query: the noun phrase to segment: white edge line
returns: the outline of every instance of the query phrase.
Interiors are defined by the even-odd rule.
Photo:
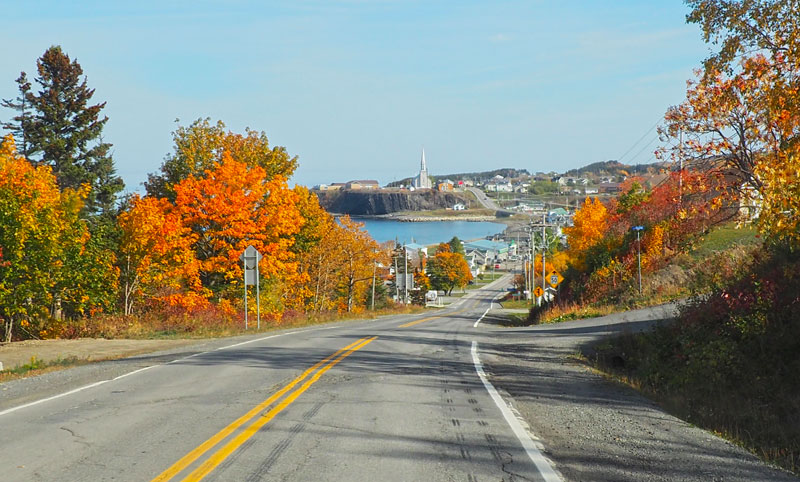
[[[474,323],[473,327],[476,328],[480,322],[485,316],[492,308],[493,302],[488,309],[487,307],[487,309],[479,319]]]
[[[527,454],[534,464],[545,482],[561,482],[562,478],[547,459],[538,448],[528,432],[523,427],[519,420],[513,413],[506,402],[502,398],[493,385],[489,382],[483,369],[482,364],[478,356],[478,345],[477,341],[472,341],[471,353],[476,371],[484,386],[501,412],[514,433],[521,443]]]
[[[103,380],[96,382],[59,394],[0,411],[0,417],[14,412],[23,409],[80,392],[92,388],[154,368],[162,365],[160,364],[145,367],[129,372],[111,379]],[[339,327],[325,327],[308,330],[296,331],[273,335],[235,344],[217,348],[211,351],[197,353],[168,362],[163,365],[172,364],[213,351],[226,349],[281,336],[309,331],[313,331],[336,328]]]
[[[478,320],[474,323],[473,328],[477,328],[480,322],[493,307],[494,300],[502,295],[502,292],[501,294],[494,297],[490,302],[490,306]]]
[[[215,351],[223,350],[240,346],[265,340],[286,335],[297,333],[298,332],[289,332],[287,333],[283,333],[255,339],[230,345],[219,347],[214,350]],[[198,353],[193,356],[199,355]]]
[[[91,388],[135,374],[155,367],[160,365],[151,365],[119,376],[114,378],[100,381],[77,388],[66,392],[42,399],[31,402],[4,410],[0,412],[0,416],[2,416],[16,411],[25,408],[33,406],[70,395]]]

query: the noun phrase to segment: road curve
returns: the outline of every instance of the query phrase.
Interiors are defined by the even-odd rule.
[[[474,187],[468,187],[467,189],[474,194],[477,200],[483,207],[483,208],[498,211],[506,211],[498,205],[483,192],[479,189]]]
[[[719,473],[734,481],[737,469],[752,481],[784,476],[721,442],[709,446],[710,434],[681,430],[669,438],[664,435],[678,423],[641,398],[626,396],[618,403],[614,393],[589,397],[558,396],[560,390],[570,393],[576,383],[586,383],[590,390],[608,390],[590,373],[559,372],[560,354],[574,333],[527,330],[502,330],[491,324],[490,304],[508,282],[508,277],[491,288],[472,293],[452,307],[415,316],[396,316],[210,342],[204,346],[84,367],[2,385],[0,393],[0,463],[3,480],[470,480],[611,480],[621,466],[631,480],[670,480],[677,473],[689,480],[711,480]],[[597,431],[626,433],[611,416],[588,420],[599,400],[608,400],[610,410],[621,410],[640,426],[655,414],[667,423],[651,423],[650,449],[635,451],[636,461],[612,458],[629,452],[610,451],[608,444],[586,445]],[[578,447],[599,451],[575,453],[564,447],[573,436]],[[652,462],[664,458],[680,467],[680,472]],[[558,424],[558,412],[568,413],[570,426]],[[696,457],[710,446],[714,456]],[[594,327],[576,327],[581,336]]]

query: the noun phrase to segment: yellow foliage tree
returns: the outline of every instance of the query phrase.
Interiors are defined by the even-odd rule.
[[[50,327],[60,319],[62,309],[66,309],[71,316],[78,316],[103,308],[103,296],[95,296],[96,285],[106,283],[114,284],[113,254],[100,252],[90,245],[90,235],[86,224],[80,220],[80,213],[89,190],[88,185],[77,191],[70,189],[60,190],[50,167],[43,166],[35,167],[26,159],[17,155],[13,138],[9,135],[0,144],[0,273],[0,318],[3,322],[5,341],[11,341],[15,325],[26,329],[29,334],[44,338],[58,336],[58,330]]]
[[[586,257],[586,251],[602,239],[607,229],[608,214],[605,206],[596,197],[593,201],[587,196],[582,207],[577,210],[573,218],[573,226],[564,228],[564,232],[567,236],[569,264],[582,271],[585,269]]]

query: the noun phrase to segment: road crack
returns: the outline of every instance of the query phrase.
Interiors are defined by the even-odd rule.
[[[79,435],[73,430],[69,428],[61,426],[60,429],[65,431],[69,433],[73,438],[74,442],[84,445],[91,448],[91,444],[85,440],[84,436]]]

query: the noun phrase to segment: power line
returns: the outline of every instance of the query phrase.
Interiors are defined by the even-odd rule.
[[[633,156],[630,161],[631,162],[637,158],[643,152],[648,148],[656,141],[658,140],[658,137],[655,137],[646,145]]]
[[[618,162],[621,162],[624,157],[628,154],[649,134],[650,134],[653,129],[656,128],[661,121],[660,117],[653,126],[646,131],[624,154],[617,159]]]

